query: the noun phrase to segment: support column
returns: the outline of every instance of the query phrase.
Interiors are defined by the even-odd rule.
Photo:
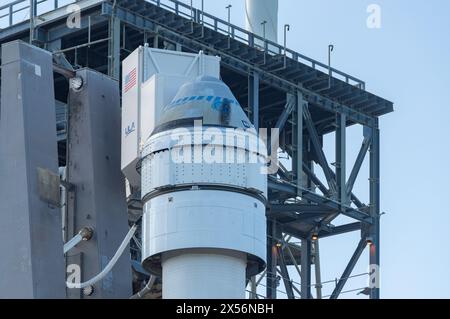
[[[250,279],[250,299],[258,299],[257,292],[256,276],[252,276]]]
[[[379,278],[380,274],[380,201],[380,132],[377,124],[376,127],[372,129],[372,143],[370,149],[370,214],[373,218],[373,223],[369,229],[369,233],[371,242],[370,249],[370,287],[370,299],[380,299],[380,282]]]
[[[259,75],[257,72],[253,72],[253,73],[249,78],[248,91],[249,89],[248,96],[248,106],[251,110],[252,114],[251,118],[256,130],[260,129],[259,128]]]
[[[114,11],[109,20],[109,30],[108,53],[108,75],[114,79],[118,80],[120,76],[120,40],[121,42],[120,33],[120,27],[121,23],[119,18],[115,17]]]
[[[77,72],[77,76],[82,78],[84,84],[80,90],[70,89],[68,106],[69,110],[68,156],[67,176],[68,182],[75,187],[74,207],[69,207],[68,219],[69,229],[73,229],[77,232],[84,227],[91,227],[94,231],[94,236],[91,240],[82,243],[68,253],[68,264],[78,264],[81,269],[81,281],[86,281],[101,272],[112,258],[128,231],[128,219],[125,189],[125,182],[120,168],[121,120],[119,89],[118,82],[103,74],[87,69],[83,69]],[[110,273],[100,282],[95,285],[93,294],[83,298],[127,298],[131,296],[131,264],[129,250],[126,250]]]
[[[315,274],[315,278],[316,298],[318,299],[322,299],[322,288],[323,288],[321,276],[320,258],[319,241],[318,239],[313,242],[314,248],[314,258]]]
[[[277,250],[275,237],[276,235],[276,221],[268,219],[267,222],[267,263],[266,286],[266,295],[267,299],[276,299],[277,293]]]
[[[37,11],[37,0],[30,0],[29,14],[30,18],[30,22],[29,39],[29,44],[33,44],[34,39],[35,35],[35,22]]]
[[[301,242],[301,299],[311,299],[311,247],[312,247],[310,239],[302,239]]]
[[[292,166],[295,180],[295,182],[298,187],[303,187],[303,126],[303,110],[305,103],[303,96],[301,92],[297,92],[296,109],[294,113],[294,124],[295,122],[293,133],[293,149],[294,149]],[[300,188],[297,188],[298,195],[301,195],[301,191]]]
[[[346,205],[348,201],[347,199],[346,178],[346,115],[338,113],[336,115],[336,156],[335,160],[336,172],[337,196],[337,200],[342,205]]]
[[[65,278],[61,215],[59,207],[59,182],[54,91],[52,57],[50,53],[20,41],[15,41],[2,45],[2,72],[0,124],[0,298],[65,298]]]

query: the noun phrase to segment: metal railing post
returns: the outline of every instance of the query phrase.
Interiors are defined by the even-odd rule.
[[[329,78],[329,84],[328,89],[330,89],[332,84],[332,76],[331,59],[331,53],[332,53],[334,49],[334,45],[330,44],[328,47],[328,60]]]
[[[232,5],[230,4],[226,6],[226,8],[228,11],[228,50],[231,46],[231,39],[230,41],[231,33],[230,35],[231,31],[231,9]]]
[[[284,68],[286,68],[287,64],[287,32],[290,31],[290,26],[289,24],[285,24],[284,29]]]
[[[9,26],[12,26],[13,22],[13,7],[12,3],[9,7]]]

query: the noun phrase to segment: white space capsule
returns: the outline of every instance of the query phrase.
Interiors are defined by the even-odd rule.
[[[266,149],[241,107],[228,87],[221,81],[212,77],[201,77],[182,86],[173,101],[163,109],[163,114],[155,130],[145,144],[141,160],[142,196],[144,207],[142,245],[142,262],[145,269],[156,275],[162,275],[163,285],[163,298],[174,299],[215,298],[219,299],[244,298],[246,277],[255,275],[264,269],[266,257],[266,228],[265,205],[267,198]]]

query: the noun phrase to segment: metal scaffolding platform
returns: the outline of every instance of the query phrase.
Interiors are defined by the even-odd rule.
[[[266,298],[276,298],[277,273],[281,274],[289,298],[311,298],[311,267],[318,258],[318,239],[354,231],[361,231],[361,237],[354,254],[330,298],[337,298],[342,290],[366,244],[370,242],[370,263],[374,278],[378,275],[379,257],[379,221],[380,217],[379,190],[379,138],[378,117],[393,111],[393,103],[368,92],[363,81],[289,49],[248,32],[241,28],[179,1],[141,0],[86,0],[74,1],[80,8],[80,27],[70,28],[66,24],[69,14],[66,6],[59,8],[58,1],[38,0],[31,14],[31,21],[17,21],[17,13],[29,11],[28,0],[19,0],[0,8],[0,22],[6,25],[0,32],[0,44],[19,39],[30,42],[53,53],[54,63],[65,69],[87,67],[105,73],[116,79],[120,79],[120,62],[137,47],[146,43],[154,47],[191,52],[202,50],[207,54],[221,56],[221,77],[229,86],[257,128],[279,128],[281,133],[280,147],[289,157],[290,169],[280,166],[277,173],[269,176],[268,235],[268,269],[266,275]],[[55,98],[62,103],[57,104],[59,157],[61,167],[66,164],[66,108],[68,89],[66,78],[55,74]],[[360,124],[364,129],[360,152],[346,180],[345,141],[346,127]],[[362,203],[353,192],[353,187],[367,153],[370,153],[370,203]],[[323,136],[332,131],[336,136],[334,168],[323,152]],[[331,223],[341,214],[353,219],[352,223],[336,226]],[[301,284],[298,289],[289,277],[292,267],[299,272]],[[250,295],[256,299],[259,280],[252,277]],[[288,241],[297,237],[302,243],[293,254]],[[370,289],[370,298],[379,298],[379,286],[375,284]],[[319,178],[314,171],[313,162],[322,168],[325,179]]]

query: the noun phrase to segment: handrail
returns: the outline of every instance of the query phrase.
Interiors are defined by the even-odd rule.
[[[236,40],[238,40],[252,47],[257,47],[264,50],[267,54],[278,55],[284,54],[294,60],[308,65],[317,70],[321,68],[328,73],[329,72],[333,75],[340,75],[346,83],[352,84],[351,81],[361,89],[365,90],[365,82],[357,78],[327,65],[290,49],[280,45],[279,44],[252,33],[240,27],[202,11],[187,4],[176,0],[166,0],[165,2],[173,3],[173,7],[164,3],[160,0],[146,0],[149,2],[156,4],[156,6],[163,8],[185,18],[191,19],[206,26],[210,27],[217,32],[227,35]],[[257,45],[258,42],[264,44],[261,46]],[[237,32],[243,34],[242,36],[238,36]],[[180,7],[187,11],[183,12]],[[203,20],[199,20],[202,15]],[[208,22],[209,19],[213,22]]]
[[[0,7],[0,22],[3,18],[8,17],[7,22],[7,28],[15,24],[14,19],[15,15],[19,12],[24,11],[29,11],[30,5],[29,6],[30,0],[16,0]],[[37,0],[35,4],[36,7],[43,3],[53,3],[52,9],[45,12],[48,12],[66,5],[77,2],[80,0],[75,0],[69,1],[71,0],[64,1],[64,5],[59,5],[63,0]],[[28,20],[23,17],[21,22]],[[2,14],[3,11],[6,11],[6,13]]]
[[[180,16],[194,21],[210,28],[217,32],[224,34],[249,46],[263,50],[266,54],[273,55],[283,55],[295,61],[308,65],[314,69],[328,73],[336,78],[340,78],[347,83],[358,87],[365,91],[365,82],[355,77],[308,57],[260,36],[252,33],[240,27],[228,22],[208,13],[177,0],[144,0]],[[14,25],[14,15],[29,8],[29,0],[16,0],[0,7],[0,22],[3,18],[8,17],[8,27]],[[53,9],[59,8],[62,0],[37,0],[36,6],[45,2],[53,2]],[[74,3],[79,2],[80,0],[64,1],[64,6],[70,4],[67,2]],[[2,14],[3,10],[8,12]],[[19,7],[20,4],[28,4],[21,6]]]

